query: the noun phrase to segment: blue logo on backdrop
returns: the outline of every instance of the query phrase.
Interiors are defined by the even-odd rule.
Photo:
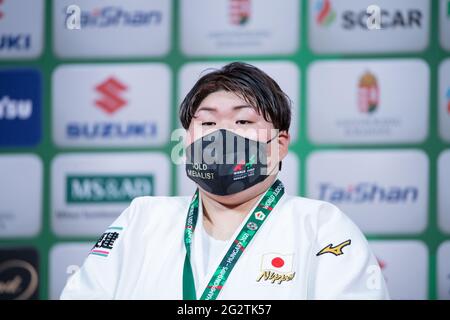
[[[1,34],[0,37],[0,51],[26,51],[30,49],[31,47],[31,34]]]
[[[319,186],[320,192],[319,199],[337,204],[399,204],[414,203],[418,201],[419,191],[417,187],[413,186],[382,186],[372,182],[362,182],[354,185],[350,185],[345,187],[341,186],[337,186],[330,183],[320,183]]]
[[[41,123],[42,95],[41,97],[42,83],[41,74],[38,70],[30,69],[10,69],[6,70],[0,70],[0,146],[6,146],[10,147],[19,146],[34,146],[40,143],[41,137]]]
[[[28,51],[31,47],[32,38],[31,34],[27,33],[0,33],[0,51]],[[7,16],[4,11],[0,10],[0,22]],[[0,0],[0,5],[4,1]],[[10,17],[11,20],[15,17]]]
[[[161,24],[163,17],[163,12],[156,10],[150,10],[146,11],[138,10],[130,11],[118,6],[109,6],[101,8],[96,8],[90,11],[81,11],[81,29],[90,28],[98,28],[119,27],[123,26],[130,27],[138,27],[157,26]],[[66,17],[67,19],[67,14],[64,10]]]

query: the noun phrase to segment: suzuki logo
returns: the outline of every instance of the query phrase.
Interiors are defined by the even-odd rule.
[[[101,98],[95,101],[95,105],[99,107],[108,113],[112,114],[118,110],[125,105],[126,105],[127,101],[121,98],[120,95],[122,91],[126,91],[127,87],[123,84],[114,78],[112,76],[96,87],[96,91],[102,94]]]

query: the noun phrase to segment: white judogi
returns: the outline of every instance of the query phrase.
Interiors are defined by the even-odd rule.
[[[389,299],[379,266],[360,230],[335,206],[329,203],[285,194],[270,214],[233,269],[217,299]],[[140,197],[133,200],[131,204],[110,227],[100,244],[87,258],[82,268],[71,277],[61,295],[61,299],[182,299],[183,268],[185,256],[184,235],[185,222],[191,197]],[[191,262],[193,270],[197,296],[200,297],[219,263],[245,223],[246,218],[233,237],[225,244],[211,242],[202,230],[202,207],[200,203],[198,221],[193,240]],[[209,250],[211,246],[223,250],[219,253]],[[213,261],[204,261],[208,257],[212,257]],[[115,239],[112,244],[108,239]]]

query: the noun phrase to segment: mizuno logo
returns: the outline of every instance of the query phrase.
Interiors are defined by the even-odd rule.
[[[347,240],[338,245],[334,246],[331,244],[330,244],[321,250],[320,251],[316,256],[318,256],[322,255],[326,253],[330,253],[336,256],[338,256],[344,254],[343,249],[345,247],[351,244],[351,239]]]

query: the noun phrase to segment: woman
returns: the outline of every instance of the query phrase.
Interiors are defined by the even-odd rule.
[[[103,235],[94,247],[80,270],[72,276],[62,294],[61,299],[314,299],[387,299],[388,295],[380,269],[362,233],[338,208],[329,203],[285,194],[283,184],[276,178],[289,147],[290,101],[274,80],[256,67],[242,63],[231,63],[200,78],[185,98],[180,107],[180,120],[186,132],[186,174],[199,186],[193,197],[137,197]]]

